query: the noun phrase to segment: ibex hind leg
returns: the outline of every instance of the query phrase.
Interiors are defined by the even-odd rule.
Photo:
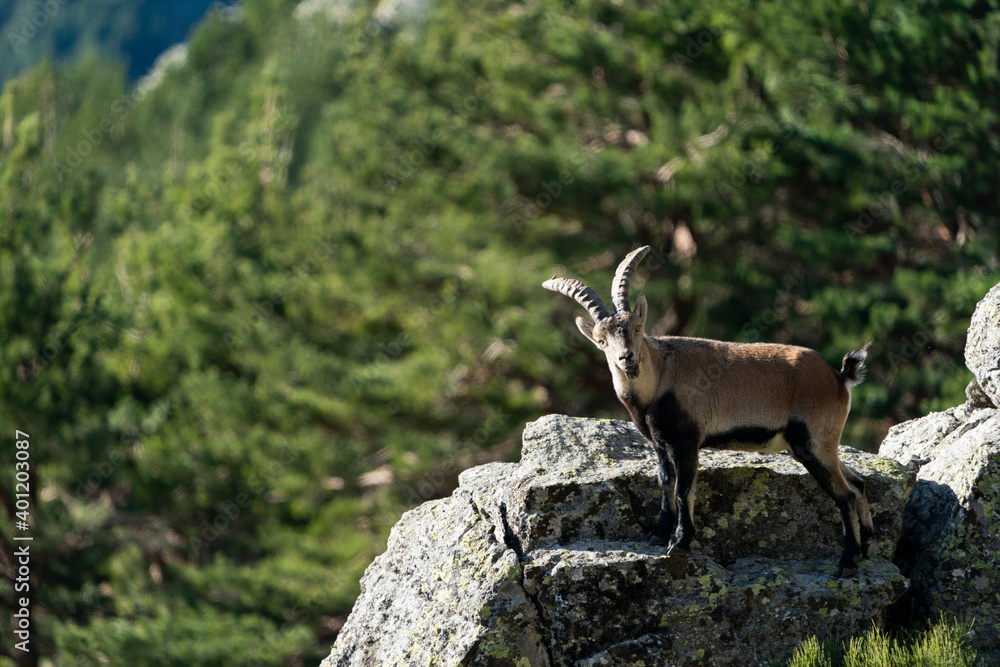
[[[840,464],[841,471],[847,481],[858,494],[857,505],[857,510],[860,526],[860,537],[862,556],[866,558],[869,556],[869,549],[874,540],[875,533],[869,503],[866,495],[865,482],[859,475],[845,464]]]
[[[811,474],[834,501],[842,519],[844,541],[843,550],[836,576],[841,577],[853,576],[857,572],[862,551],[861,540],[861,529],[859,523],[859,499],[861,495],[852,484],[848,483],[837,457],[838,441],[822,446],[811,438],[807,427],[803,422],[792,421],[786,430],[786,437],[793,455]]]

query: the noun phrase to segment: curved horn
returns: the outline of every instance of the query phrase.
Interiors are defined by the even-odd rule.
[[[559,278],[554,277],[541,285],[547,289],[559,292],[574,299],[588,310],[596,323],[610,316],[610,313],[598,294],[580,281],[575,279]]]
[[[613,282],[612,290],[613,302],[616,312],[630,312],[629,295],[629,287],[633,271],[650,249],[650,246],[646,245],[635,250],[625,257],[617,269]]]

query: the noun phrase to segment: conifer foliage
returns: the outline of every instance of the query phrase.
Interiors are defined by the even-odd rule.
[[[572,327],[575,306],[540,289],[552,272],[580,277],[605,293],[617,259],[642,243],[654,247],[634,282],[648,296],[655,332],[808,345],[836,359],[873,339],[870,379],[857,390],[845,443],[872,451],[890,424],[959,402],[970,375],[961,364],[965,331],[975,303],[1000,277],[996,187],[1000,173],[1000,15],[994,2],[926,2],[558,0],[409,3],[373,22],[373,1],[332,3],[312,15],[287,0],[250,0],[210,14],[190,38],[186,60],[165,70],[158,86],[133,87],[121,66],[91,56],[67,65],[40,64],[4,86],[0,102],[0,418],[11,453],[15,428],[31,436],[33,655],[13,651],[11,628],[3,627],[4,665],[312,665],[324,656],[358,593],[358,580],[402,510],[451,492],[457,472],[480,461],[516,457],[522,424],[547,412],[621,417],[603,360]],[[12,582],[14,459],[5,453],[1,481],[3,576]],[[0,607],[16,604],[5,588]]]

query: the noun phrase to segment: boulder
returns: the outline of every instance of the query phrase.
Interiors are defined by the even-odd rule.
[[[975,375],[982,392],[989,398],[993,407],[1000,406],[1000,284],[992,288],[978,304],[971,319],[965,352],[966,365]]]
[[[986,394],[975,378],[969,384],[966,389],[966,394],[967,400],[966,405],[968,409],[989,408],[995,408],[997,407],[990,398]]]
[[[583,539],[638,540],[650,531],[659,514],[655,453],[631,423],[612,420],[573,419],[556,414],[526,425],[521,464],[490,464],[462,472],[459,485],[471,494],[474,502],[498,525],[505,525],[524,551]],[[800,463],[786,453],[772,455],[718,450],[701,450],[696,492],[698,537],[694,549],[724,563],[748,555],[788,558],[831,557],[840,554],[842,525],[834,504]],[[890,558],[901,533],[901,511],[912,488],[913,476],[895,462],[845,447],[840,458],[864,477],[877,534],[873,552]]]
[[[449,498],[425,503],[404,515],[391,531],[386,551],[373,562],[361,580],[362,593],[323,666],[360,665],[375,667],[394,665],[416,665],[493,664],[498,660],[512,665],[515,658],[525,659],[531,667],[550,665],[543,645],[537,609],[524,593],[522,565],[517,554],[493,537],[493,528],[460,493]]]
[[[651,547],[640,539],[658,515],[655,455],[631,423],[550,415],[526,426],[521,463],[492,463],[465,471],[453,496],[409,511],[393,529],[386,552],[373,561],[362,581],[362,592],[325,665],[496,664],[559,665],[619,665],[645,660],[646,664],[765,665],[788,658],[798,643],[813,635],[845,637],[868,629],[907,588],[907,581],[885,556],[867,559],[854,579],[833,578],[842,535],[834,503],[790,456],[705,451],[701,458],[695,520],[700,536],[690,557],[666,557],[664,547]],[[903,528],[899,519],[915,476],[899,463],[856,451],[845,451],[843,459],[865,477],[878,537],[877,552],[889,557]]]
[[[904,533],[894,562],[912,579],[912,589],[895,607],[893,612],[901,622],[911,622],[915,619],[935,619],[942,611],[972,623],[972,642],[978,649],[1000,650],[1000,410],[980,407],[976,392],[970,391],[968,404],[892,427],[879,452],[918,469],[917,481],[903,516]]]
[[[868,628],[886,604],[906,592],[907,582],[890,562],[880,559],[867,563],[855,579],[834,579],[827,559],[777,559],[754,556],[741,558],[725,566],[702,554],[681,558],[663,556],[663,549],[632,543],[594,541],[537,550],[525,568],[525,590],[537,601],[554,665],[623,665],[643,661],[649,665],[770,665],[788,658],[803,640],[814,635],[824,638],[831,634],[844,637]]]
[[[971,638],[974,646],[983,651],[1000,652],[1000,409],[1000,284],[989,291],[974,310],[964,356],[974,377],[967,388],[965,404],[892,427],[878,452],[918,472],[916,483],[903,515],[904,530],[894,561],[911,580],[911,590],[888,612],[895,623],[906,626],[938,618],[943,612],[972,624]]]

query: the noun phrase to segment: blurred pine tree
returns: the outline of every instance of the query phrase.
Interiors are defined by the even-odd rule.
[[[1000,12],[986,5],[815,2],[645,2],[434,3],[390,29],[371,22],[372,2],[296,20],[290,0],[248,0],[239,13],[212,13],[193,35],[186,60],[142,95],[129,87],[124,70],[90,58],[69,66],[35,68],[7,84],[0,99],[0,421],[33,435],[38,647],[44,664],[275,665],[316,663],[326,652],[358,590],[358,579],[404,508],[451,492],[458,471],[481,460],[516,456],[522,423],[548,411],[628,418],[615,401],[603,359],[574,331],[574,305],[551,297],[539,285],[555,271],[580,276],[606,294],[616,261],[637,244],[654,246],[636,277],[661,332],[803,344],[819,348],[834,362],[865,339],[875,340],[869,380],[857,390],[845,443],[872,450],[890,424],[959,402],[969,375],[962,363],[965,329],[976,300],[1000,279],[997,206]],[[9,496],[14,473],[4,467],[0,497]]]

